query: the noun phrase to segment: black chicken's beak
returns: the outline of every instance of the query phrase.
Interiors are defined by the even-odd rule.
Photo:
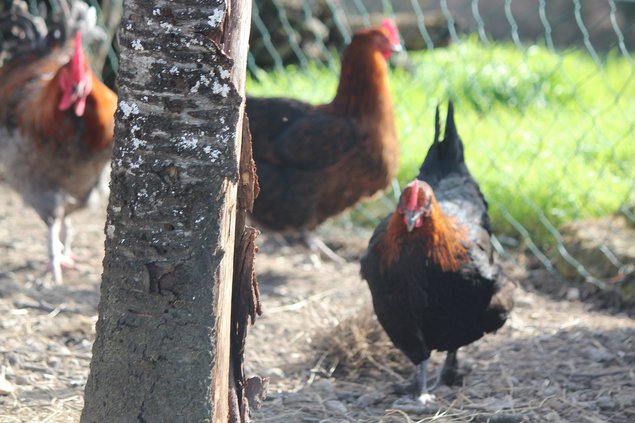
[[[417,221],[421,215],[422,214],[416,211],[406,211],[404,215],[405,219],[405,221],[408,232],[412,232],[416,225]]]

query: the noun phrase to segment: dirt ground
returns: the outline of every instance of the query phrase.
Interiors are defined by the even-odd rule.
[[[364,282],[360,279],[357,261],[369,232],[327,225],[321,232],[322,237],[349,261],[344,267],[326,262],[316,270],[303,248],[279,242],[275,237],[261,236],[261,251],[257,263],[264,313],[248,337],[246,364],[248,374],[269,377],[268,396],[253,416],[257,422],[500,422],[600,422],[623,423],[635,421],[635,321],[626,313],[598,307],[595,302],[577,302],[577,292],[519,258],[517,263],[505,263],[505,270],[519,282],[514,313],[503,329],[459,351],[464,377],[461,386],[437,388],[435,405],[424,409],[392,407],[395,400],[408,395],[413,367],[390,344],[370,312],[370,297]],[[77,268],[66,272],[63,286],[43,287],[41,276],[46,260],[46,229],[32,210],[25,208],[18,197],[0,184],[0,414],[0,422],[78,422],[93,340],[103,248],[104,206],[75,215]],[[432,358],[433,373],[444,357],[436,353]]]

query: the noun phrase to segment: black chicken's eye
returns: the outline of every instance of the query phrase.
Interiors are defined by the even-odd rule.
[[[425,208],[429,208],[431,205],[431,199],[432,199],[430,195],[426,195]]]

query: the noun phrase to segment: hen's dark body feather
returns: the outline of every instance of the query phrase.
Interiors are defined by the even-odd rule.
[[[259,222],[270,229],[281,231],[300,228],[311,230],[328,218],[346,209],[364,197],[370,196],[387,185],[394,174],[382,161],[381,155],[375,160],[363,154],[360,146],[368,136],[351,119],[330,114],[302,102],[284,99],[249,99],[247,105],[247,112],[250,119],[250,127],[254,135],[254,154],[261,190],[254,207],[253,217]],[[260,117],[258,110],[276,110],[276,117],[266,116]],[[347,184],[349,177],[361,183]]]
[[[484,333],[496,331],[503,325],[512,306],[513,285],[503,274],[493,260],[487,204],[463,160],[463,146],[454,126],[452,104],[450,106],[444,142],[438,143],[438,109],[436,119],[437,129],[434,142],[420,170],[418,178],[428,183],[436,196],[440,209],[449,219],[449,230],[459,234],[464,249],[455,250],[461,265],[456,270],[436,261],[430,250],[436,248],[434,239],[428,238],[419,227],[408,233],[397,212],[384,220],[376,229],[370,241],[367,252],[361,261],[361,271],[371,290],[374,306],[378,319],[395,345],[406,354],[413,363],[418,364],[429,357],[431,350],[453,351],[482,337]]]

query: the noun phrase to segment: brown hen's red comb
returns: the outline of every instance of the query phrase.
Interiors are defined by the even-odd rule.
[[[394,45],[400,45],[400,40],[399,33],[398,29],[393,20],[389,18],[382,19],[381,27],[387,31],[388,33],[390,43]]]

